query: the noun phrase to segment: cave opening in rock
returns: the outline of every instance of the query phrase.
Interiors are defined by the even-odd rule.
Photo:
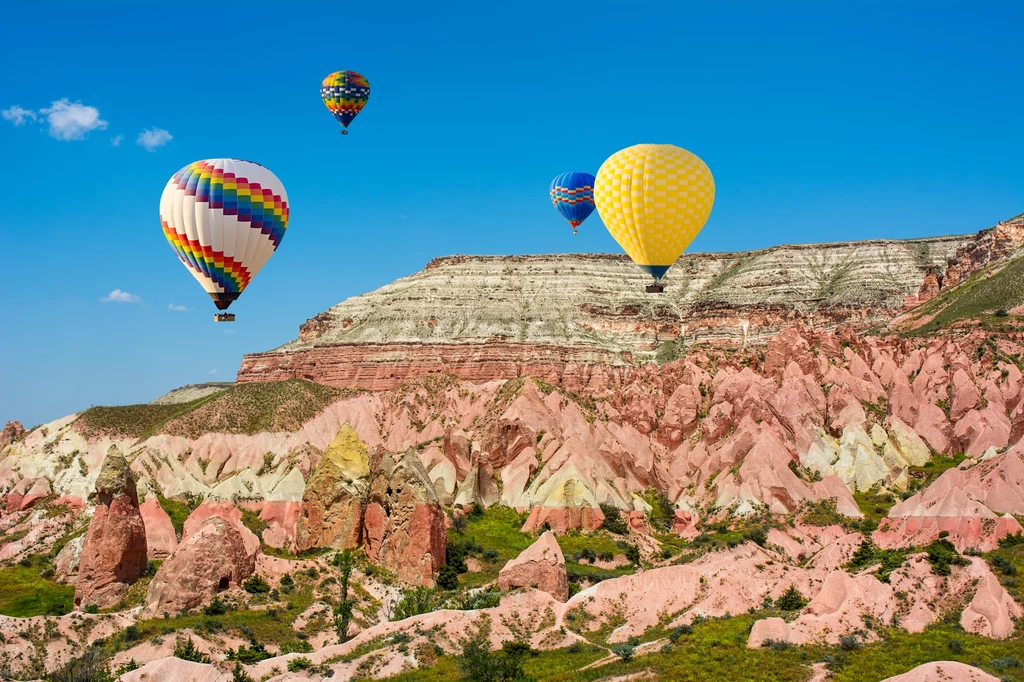
[[[229,586],[230,581],[229,577],[222,577],[219,581],[217,590],[218,592],[227,590]]]

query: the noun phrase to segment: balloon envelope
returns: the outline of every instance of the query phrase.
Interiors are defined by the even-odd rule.
[[[331,112],[339,123],[346,128],[363,108],[368,100],[370,92],[370,87],[366,78],[354,71],[339,71],[330,74],[322,81],[321,94],[324,104]]]
[[[594,191],[596,207],[607,229],[633,261],[657,280],[671,267],[703,227],[709,217],[714,201],[715,187],[711,172],[701,159],[687,150],[671,145],[640,144],[622,150],[614,154],[603,163],[596,177]]]
[[[208,159],[189,164],[173,175],[165,187],[160,202],[160,219],[164,234],[178,257],[213,299],[218,309],[224,310],[236,299],[273,254],[283,238],[289,219],[288,199],[283,184],[270,170],[256,163],[235,159]]]
[[[595,179],[590,173],[575,172],[559,174],[551,183],[549,194],[554,206],[569,223],[575,233],[578,227],[593,211],[595,207],[593,190]]]

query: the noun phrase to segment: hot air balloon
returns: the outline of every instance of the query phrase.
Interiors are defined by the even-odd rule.
[[[363,108],[368,100],[370,92],[370,87],[366,78],[354,71],[339,71],[330,74],[323,80],[321,88],[321,95],[325,105],[343,127],[341,134],[348,134],[347,127]]]
[[[640,144],[616,152],[601,165],[595,181],[594,192],[597,209],[606,227],[622,248],[639,267],[654,277],[655,283],[646,289],[650,292],[663,292],[660,280],[704,226],[711,212],[715,192],[714,181],[709,169],[699,157],[682,148],[665,144]]]
[[[160,203],[160,219],[164,234],[177,256],[213,299],[218,310],[225,311],[272,256],[283,238],[289,220],[289,205],[284,185],[270,170],[256,163],[235,159],[206,159],[189,164],[173,175],[163,190]],[[215,321],[233,321],[235,315],[222,313],[215,316]]]
[[[552,182],[550,186],[550,197],[555,207],[559,212],[569,223],[575,235],[579,226],[595,209],[593,189],[595,179],[593,175],[581,172],[570,172],[558,175]]]

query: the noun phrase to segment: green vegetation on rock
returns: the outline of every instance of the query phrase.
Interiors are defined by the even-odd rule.
[[[338,388],[298,379],[277,382],[238,384],[190,402],[177,404],[152,404],[90,408],[82,413],[76,422],[85,432],[143,439],[160,432],[195,439],[206,433],[219,432],[251,435],[262,432],[294,431],[334,401],[357,392],[352,389]]]

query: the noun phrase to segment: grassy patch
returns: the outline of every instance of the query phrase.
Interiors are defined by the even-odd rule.
[[[605,553],[622,554],[622,549],[618,547],[615,540],[607,536],[594,534],[573,533],[568,535],[557,536],[557,541],[563,553],[567,558],[571,555],[588,549],[600,554]]]
[[[833,673],[835,682],[873,682],[906,672],[917,666],[931,661],[950,660],[976,665],[999,678],[1007,680],[1024,681],[1024,668],[1011,668],[998,670],[991,665],[992,661],[1011,656],[1019,656],[1024,647],[1020,638],[1002,641],[997,641],[971,635],[952,625],[941,625],[928,628],[923,633],[913,634],[902,631],[891,631],[882,642],[866,645],[854,651],[842,653],[843,665]],[[951,644],[955,639],[960,645]]]
[[[940,331],[958,321],[966,319],[980,319],[984,323],[999,326],[1014,318],[1003,317],[997,318],[996,314],[1001,310],[1007,310],[1024,303],[1024,255],[1011,261],[993,275],[990,268],[977,273],[961,284],[935,298],[922,308],[922,315],[938,310],[933,319],[909,334],[915,336],[931,334]]]
[[[0,614],[7,616],[24,618],[41,615],[64,615],[72,610],[75,587],[59,584],[41,577],[37,566],[26,567],[19,564],[0,570]]]
[[[169,516],[176,534],[179,540],[181,539],[184,524],[191,512],[189,506],[184,503],[177,500],[166,498],[158,494],[157,497],[159,505]]]
[[[76,425],[86,434],[101,434],[142,439],[154,434],[167,422],[196,409],[220,394],[216,393],[187,403],[160,405],[147,404],[123,406],[100,406],[92,407],[82,412],[76,421]]]
[[[240,384],[217,394],[198,406],[164,424],[160,432],[196,439],[205,433],[220,432],[252,435],[261,432],[295,431],[331,403],[343,397],[357,393],[352,389],[338,388],[297,379],[279,382]]]
[[[886,517],[890,509],[898,502],[898,498],[891,493],[876,486],[867,491],[856,491],[853,496],[860,510],[864,515],[865,519],[876,524]]]
[[[235,631],[264,644],[273,643],[279,645],[287,643],[296,644],[298,639],[291,625],[298,616],[313,603],[313,586],[303,578],[304,585],[288,595],[289,608],[282,610],[237,610],[210,617],[200,612],[168,618],[155,618],[137,622],[137,636],[139,640],[161,635],[167,635],[180,630],[191,629],[197,632],[213,633]]]
[[[961,453],[948,457],[941,455],[934,455],[928,463],[920,467],[912,466],[908,468],[908,475],[911,481],[908,493],[912,493],[924,488],[931,484],[943,473],[949,469],[956,467],[966,459],[966,455]]]
[[[512,508],[496,506],[484,510],[478,514],[468,514],[465,527],[462,531],[450,531],[449,538],[458,542],[479,545],[485,550],[491,549],[497,551],[499,558],[504,561],[514,558],[536,539],[520,531],[524,521],[523,517]]]
[[[88,434],[114,435],[142,439],[158,433],[167,433],[195,439],[206,433],[217,432],[248,434],[267,432],[294,431],[332,402],[356,392],[352,389],[338,388],[297,379],[287,381],[236,385],[187,403],[154,405],[149,404],[90,408],[81,414],[76,423]]]

